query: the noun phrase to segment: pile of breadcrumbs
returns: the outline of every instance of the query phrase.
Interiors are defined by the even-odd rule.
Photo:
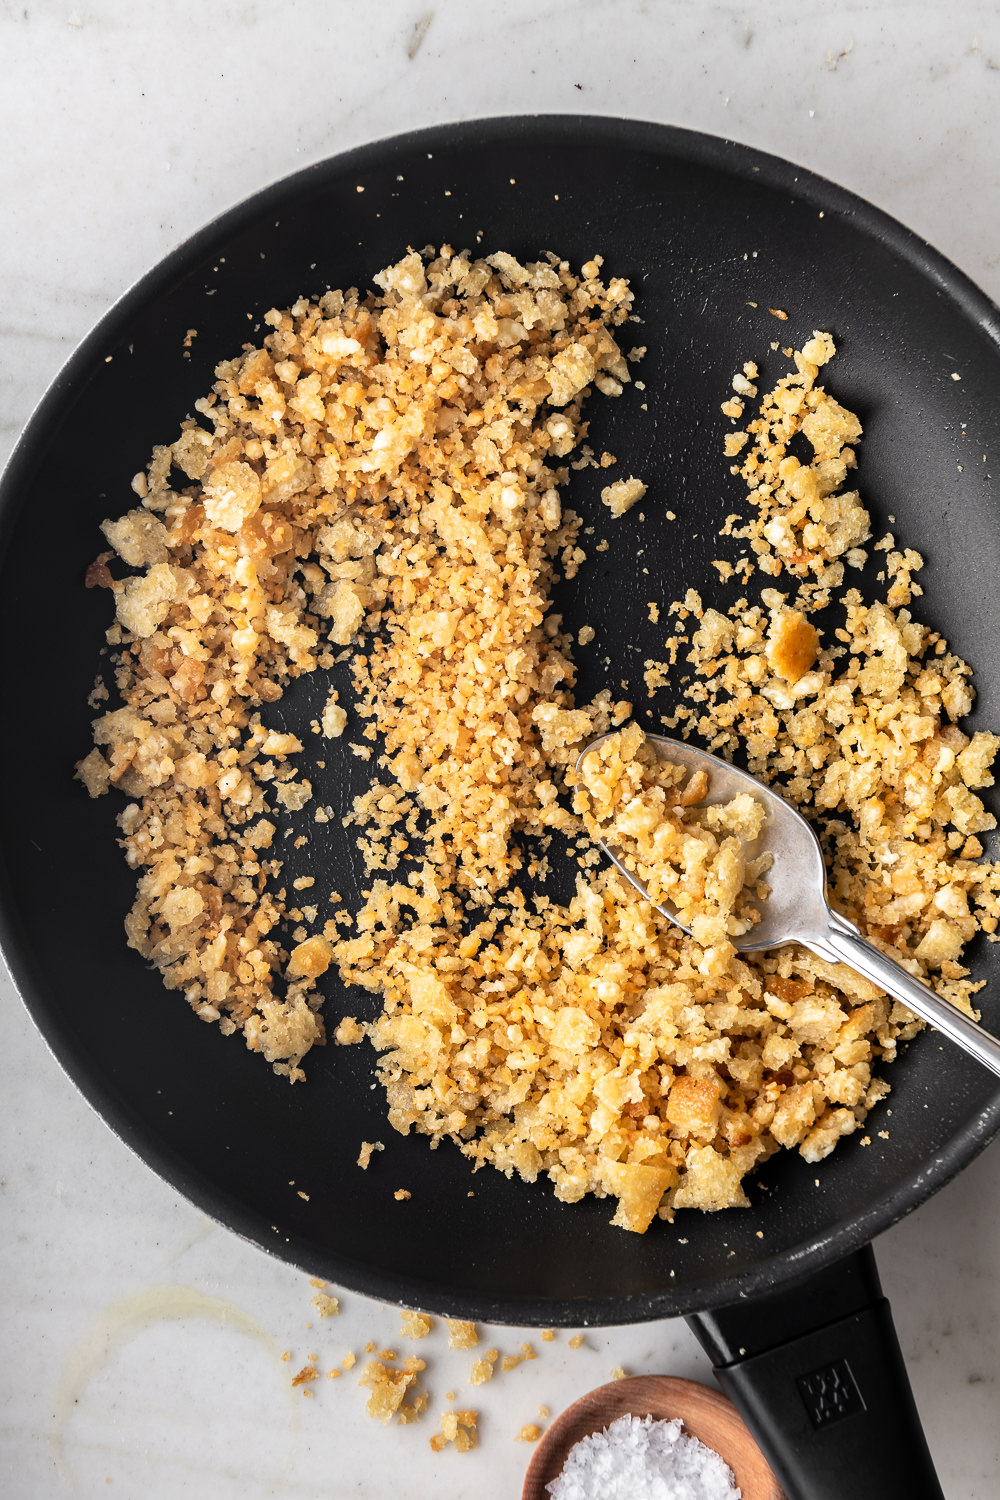
[[[850,971],[792,947],[745,960],[680,933],[592,853],[571,798],[581,746],[630,716],[608,691],[577,707],[570,642],[549,606],[554,582],[581,567],[580,520],[559,501],[591,388],[616,397],[630,377],[613,330],[627,322],[633,297],[623,280],[601,281],[599,258],[575,274],[555,256],[525,267],[505,253],[474,261],[447,248],[408,256],[376,277],[378,296],[334,292],[269,315],[265,344],[219,366],[213,392],[134,484],[142,504],[103,530],[130,574],[113,579],[103,553],[87,577],[115,591],[118,706],[95,720],[95,747],[78,769],[93,796],[115,784],[130,798],[118,821],[138,886],[127,938],[194,1007],[296,1080],[304,1054],[324,1037],[317,981],[331,964],[382,1001],[374,1022],[338,1017],[337,1041],[372,1040],[394,1127],[454,1139],[473,1162],[551,1180],[560,1199],[614,1195],[617,1224],[643,1231],[656,1213],[744,1204],[743,1176],[781,1145],[818,1161],[888,1089],[872,1069],[917,1028],[910,1014]],[[672,689],[670,725],[748,763],[820,820],[837,906],[918,975],[967,1008],[974,989],[960,955],[976,929],[995,930],[999,871],[982,860],[978,833],[994,824],[978,797],[1000,739],[956,727],[972,703],[969,668],[907,612],[921,558],[884,537],[887,598],[868,605],[842,582],[864,559],[870,519],[847,482],[861,425],[815,382],[834,346],[817,334],[748,426],[725,439],[748,485],[754,518],[723,529],[747,544],[720,576],[785,578],[722,615],[692,590],[674,610],[666,660],[646,662],[647,687]],[[294,771],[300,740],[264,722],[291,677],[329,667],[344,648],[352,648],[356,713],[385,744],[371,788],[349,811],[372,883],[349,938],[318,918],[289,954],[275,817],[308,804],[313,788]],[[572,849],[586,868],[568,905],[536,893],[550,865]],[[846,620],[826,644],[808,616],[838,595]],[[645,486],[630,476],[603,492],[614,516],[641,499]],[[724,410],[736,422],[757,390],[746,365]],[[348,714],[331,695],[321,727],[340,735]],[[787,454],[799,432],[814,450],[806,465]]]
[[[642,884],[652,904],[673,906],[679,924],[691,932],[702,951],[701,972],[724,976],[736,951],[733,938],[744,936],[761,917],[758,903],[771,893],[762,878],[773,861],[769,852],[747,858],[749,848],[761,837],[767,816],[763,803],[749,793],[740,793],[727,802],[700,806],[711,790],[708,774],[702,769],[691,774],[648,741],[635,722],[598,742],[582,761],[574,803],[592,839],[614,848],[620,863]]]

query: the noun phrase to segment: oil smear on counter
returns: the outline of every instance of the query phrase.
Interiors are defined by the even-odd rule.
[[[86,1384],[105,1361],[133,1337],[158,1323],[191,1319],[208,1320],[225,1325],[251,1338],[276,1359],[280,1357],[277,1343],[264,1327],[235,1303],[183,1285],[165,1284],[142,1288],[129,1292],[107,1304],[72,1345],[65,1359],[59,1384],[54,1397],[52,1439],[54,1461],[61,1480],[72,1489],[76,1489],[76,1482],[66,1457],[65,1440],[69,1421]]]

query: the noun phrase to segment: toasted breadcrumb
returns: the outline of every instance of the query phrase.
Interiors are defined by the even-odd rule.
[[[421,1371],[426,1368],[425,1361],[410,1357],[405,1360],[402,1367],[396,1367],[394,1363],[396,1356],[389,1351],[383,1351],[384,1357],[371,1361],[365,1366],[359,1385],[368,1388],[371,1393],[366,1405],[367,1414],[386,1424],[399,1411],[403,1404],[404,1397],[415,1384]]]
[[[354,1017],[344,1017],[334,1030],[334,1042],[339,1045],[352,1045],[362,1040],[365,1034],[364,1029]],[[373,1149],[384,1149],[379,1145]]]
[[[432,1320],[427,1316],[419,1312],[403,1310],[401,1314],[401,1332],[404,1337],[416,1339],[424,1339],[432,1328]]]
[[[443,1413],[440,1420],[441,1431],[429,1439],[430,1446],[436,1452],[442,1451],[446,1445],[452,1444],[457,1452],[466,1452],[475,1448],[478,1442],[477,1429],[478,1413],[470,1410],[464,1411],[452,1411]]]
[[[455,1350],[466,1350],[476,1347],[479,1342],[479,1334],[474,1322],[445,1318],[445,1323],[449,1331],[449,1339],[448,1348]]]
[[[347,723],[347,714],[343,707],[338,705],[338,694],[336,690],[331,690],[323,710],[320,723],[324,736],[328,738],[337,738],[342,735]]]
[[[516,1435],[516,1440],[531,1443],[537,1442],[540,1438],[542,1434],[542,1428],[536,1423],[530,1423],[523,1426]]]
[[[601,499],[615,517],[620,517],[646,494],[646,485],[632,475],[626,480],[619,480],[601,490]]]
[[[317,1308],[322,1319],[338,1315],[340,1311],[339,1299],[324,1292],[319,1292],[312,1300],[312,1305]]]
[[[819,652],[819,637],[815,626],[799,611],[782,609],[772,616],[767,638],[766,652],[767,660],[775,673],[788,683],[795,684],[814,666]]]
[[[470,1377],[470,1384],[479,1385],[490,1381],[493,1377],[495,1365],[499,1356],[499,1350],[492,1348],[486,1351],[484,1355],[473,1362]]]
[[[418,1420],[429,1403],[429,1392],[423,1392],[414,1396],[412,1400],[408,1402],[404,1401],[397,1410],[397,1425],[407,1425]]]
[[[572,1349],[576,1350],[582,1347],[584,1343],[584,1336],[581,1334],[577,1334],[570,1337],[568,1341],[568,1347]]]
[[[363,1169],[367,1169],[372,1156],[375,1152],[385,1150],[384,1144],[380,1142],[371,1142],[363,1141],[357,1161],[357,1165]]]
[[[314,1381],[318,1378],[318,1371],[316,1365],[316,1357],[311,1355],[309,1360],[292,1379],[292,1387],[299,1387]]]
[[[412,1196],[411,1191],[401,1188],[395,1191],[393,1195],[395,1200],[400,1202],[410,1200]]]

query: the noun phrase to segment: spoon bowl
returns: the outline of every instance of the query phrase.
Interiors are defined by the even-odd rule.
[[[827,901],[825,864],[819,840],[801,813],[765,784],[708,752],[677,739],[646,734],[646,741],[665,759],[682,766],[689,775],[701,770],[708,777],[708,792],[701,807],[727,802],[740,793],[749,793],[765,807],[766,817],[761,836],[743,847],[748,860],[769,852],[773,861],[766,874],[770,893],[758,906],[761,920],[732,942],[743,953],[797,942],[828,961],[843,963],[910,1008],[914,1012],[1000,1077],[1000,1041],[982,1028],[969,1015],[931,989],[882,948],[862,936],[857,926],[831,909]],[[600,840],[598,845],[635,889],[649,899],[647,887],[611,846]],[[579,771],[588,756],[614,736],[607,733],[588,743],[575,762]],[[689,933],[670,903],[654,904],[662,915]]]
[[[767,852],[774,857],[766,877],[771,892],[765,902],[755,903],[761,918],[745,933],[732,939],[734,946],[743,952],[758,951],[800,939],[805,923],[820,929],[826,920],[825,869],[820,843],[806,819],[764,783],[722,760],[683,741],[647,734],[644,739],[664,758],[683,767],[690,774],[705,770],[709,779],[709,790],[700,807],[725,804],[741,793],[748,793],[766,808],[766,822],[759,839],[744,842],[744,856],[748,862]],[[626,866],[615,850],[602,841],[601,849],[636,889],[647,895],[645,885]],[[585,759],[615,735],[605,734],[589,743],[576,762],[580,770]],[[670,903],[654,903],[661,914],[690,934]]]

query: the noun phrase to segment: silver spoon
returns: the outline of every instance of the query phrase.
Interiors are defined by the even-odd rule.
[[[844,963],[908,1006],[912,1011],[1000,1076],[1000,1042],[951,1002],[942,998],[861,936],[856,926],[830,908],[826,898],[826,873],[819,841],[806,819],[766,785],[715,756],[679,740],[647,734],[647,742],[690,773],[701,770],[709,777],[709,792],[701,806],[727,802],[741,792],[749,792],[766,808],[767,818],[760,838],[744,848],[748,861],[768,851],[774,858],[766,876],[771,893],[759,907],[761,918],[748,932],[731,940],[738,951],[750,952],[797,942],[825,959]],[[631,884],[644,896],[649,896],[645,886],[623,863],[613,848],[600,840],[599,846]],[[577,770],[591,753],[613,736],[609,733],[590,742],[577,759]],[[656,905],[656,910],[687,933],[670,903]]]

